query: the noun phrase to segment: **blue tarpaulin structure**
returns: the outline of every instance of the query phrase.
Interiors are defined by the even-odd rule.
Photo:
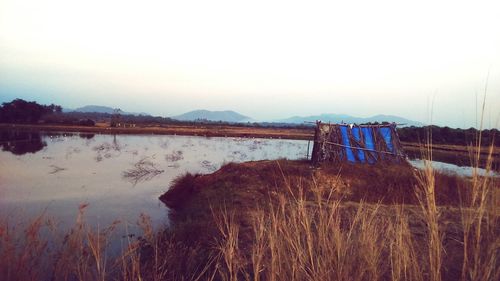
[[[312,157],[313,164],[318,164],[324,162],[335,162],[346,161],[354,163],[364,163],[373,164],[382,161],[399,161],[405,157],[396,130],[396,124],[370,125],[340,124],[333,124],[317,122]]]

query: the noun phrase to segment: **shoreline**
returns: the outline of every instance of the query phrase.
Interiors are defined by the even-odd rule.
[[[133,134],[176,135],[218,137],[270,138],[304,140],[313,140],[314,134],[314,130],[289,128],[290,129],[276,128],[265,128],[223,125],[219,126],[215,125],[195,125],[193,126],[185,125],[153,126],[135,127],[129,127],[125,128],[121,127],[95,126],[80,126],[58,125],[51,125],[39,124],[35,125],[31,124],[0,124],[0,129],[12,129],[29,131],[76,132],[90,133],[113,134]]]
[[[205,136],[210,137],[218,136],[221,137],[257,137],[268,138],[272,137],[285,139],[314,140],[314,128],[308,129],[286,128],[264,127],[251,127],[232,125],[175,125],[135,126],[137,127],[113,127],[105,126],[101,124],[94,126],[61,125],[43,124],[16,124],[0,123],[0,129],[14,129],[32,131],[48,131],[71,132],[97,133],[108,134],[147,134],[170,135]],[[449,151],[456,151],[468,153],[470,149],[476,151],[475,147],[470,147],[463,145],[439,144],[433,144],[432,148],[436,150]],[[427,146],[417,142],[413,142],[402,141],[402,147],[416,149],[424,148]],[[494,148],[493,156],[500,156],[500,148]],[[482,147],[481,154],[488,154],[488,147]]]
[[[147,126],[125,127],[110,127],[103,123],[99,123],[95,126],[56,125],[46,124],[11,124],[1,123],[0,130],[42,131],[57,132],[93,133],[106,134],[163,135],[176,135],[191,136],[214,137],[231,137],[254,138],[279,139],[301,140],[314,141],[314,128],[307,129],[289,128],[261,127],[251,127],[232,125],[217,125],[213,124],[187,125],[163,125]],[[463,145],[437,144],[432,144],[433,160],[453,164],[460,166],[470,166],[471,162],[471,155],[475,156],[477,152],[476,148]],[[406,153],[414,158],[421,158],[427,147],[427,146],[420,143],[412,142],[401,142]],[[493,170],[500,170],[500,148],[494,147],[492,155],[493,159]],[[489,147],[482,147],[480,154],[481,156],[480,167],[485,167],[486,159],[489,152]]]

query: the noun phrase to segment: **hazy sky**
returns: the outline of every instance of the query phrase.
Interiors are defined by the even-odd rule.
[[[107,105],[129,111],[171,116],[195,109],[223,110],[230,109],[260,120],[285,118],[294,115],[312,115],[322,113],[341,113],[364,117],[379,114],[392,114],[428,123],[431,109],[433,113],[432,123],[457,127],[472,127],[476,121],[476,99],[483,97],[487,74],[490,69],[487,97],[486,126],[499,127],[500,101],[500,1],[421,1],[269,1],[204,1],[14,0],[0,0],[0,103],[18,97],[73,108],[89,104]]]

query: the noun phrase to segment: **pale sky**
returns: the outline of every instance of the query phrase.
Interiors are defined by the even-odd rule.
[[[135,112],[147,112],[155,115],[170,116],[196,109],[233,110],[260,120],[280,119],[296,115],[314,115],[322,113],[335,113],[366,117],[378,114],[392,114],[427,123],[432,110],[432,123],[457,127],[468,127],[476,125],[476,96],[480,104],[489,70],[485,127],[499,127],[500,109],[500,1],[400,1],[235,1],[200,1],[14,0],[0,0],[0,103],[17,97],[74,108],[89,104],[105,105]]]

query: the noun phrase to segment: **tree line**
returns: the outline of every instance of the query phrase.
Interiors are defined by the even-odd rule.
[[[430,139],[433,144],[443,144],[466,145],[476,145],[478,140],[480,131],[474,128],[464,129],[456,129],[448,127],[431,126],[417,127],[412,126],[410,127],[406,127],[398,128],[397,131],[401,141],[425,143]],[[499,130],[495,129],[486,129],[481,131],[481,141],[483,145],[491,145],[493,142],[496,146],[500,146]]]
[[[7,123],[36,123],[45,115],[51,114],[62,113],[62,107],[58,105],[53,104],[47,105],[42,105],[37,103],[33,101],[29,102],[22,99],[15,99],[14,101],[8,102],[3,103],[0,107],[0,122]]]

